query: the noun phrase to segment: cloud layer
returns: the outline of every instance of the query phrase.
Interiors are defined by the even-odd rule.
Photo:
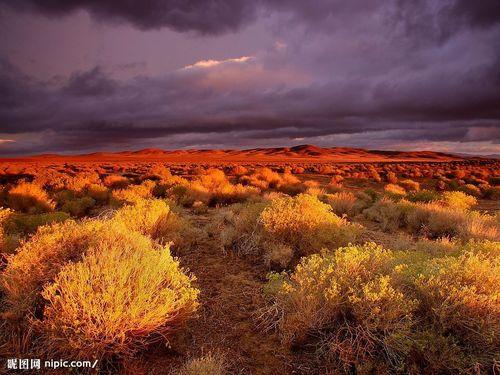
[[[36,1],[11,2],[0,0],[6,10],[53,17],[74,17],[74,11],[85,10],[101,23],[126,25],[143,30],[166,28],[175,32],[188,32],[185,42],[198,38],[216,38],[225,33],[243,33],[252,22],[261,25],[277,42],[251,54],[219,60],[208,58],[161,74],[139,74],[123,77],[118,74],[121,68],[96,64],[84,70],[76,69],[69,76],[51,80],[38,80],[13,64],[8,53],[0,57],[0,138],[14,141],[0,143],[1,153],[72,152],[147,147],[247,147],[310,142],[325,145],[341,144],[374,148],[438,146],[440,141],[450,149],[467,150],[473,145],[483,152],[497,152],[500,135],[500,51],[495,45],[500,38],[500,3],[495,0],[475,2],[460,0],[436,1],[358,1],[316,0],[311,2],[282,0],[238,1],[106,1]]]

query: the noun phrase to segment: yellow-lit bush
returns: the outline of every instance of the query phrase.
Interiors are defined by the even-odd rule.
[[[410,203],[403,200],[398,202],[395,202],[386,198],[382,198],[374,203],[373,205],[364,211],[364,214],[367,218],[380,224],[382,231],[395,232],[397,229],[406,225],[406,217],[408,212],[412,210],[412,207]]]
[[[226,250],[230,249],[245,254],[256,254],[261,253],[266,263],[283,268],[293,261],[304,255],[319,251],[323,247],[344,245],[355,240],[362,229],[357,225],[348,224],[345,220],[335,215],[328,204],[323,203],[314,196],[301,194],[294,197],[283,195],[274,196],[269,201],[244,205],[235,205],[222,212],[215,221],[211,231],[219,235],[222,247]]]
[[[83,216],[89,212],[89,210],[95,206],[96,202],[93,198],[87,196],[83,197],[71,199],[66,200],[61,207],[61,210],[70,214],[73,216],[79,217]]]
[[[40,213],[52,211],[55,206],[45,190],[37,184],[31,183],[23,182],[9,190],[7,200],[10,208],[15,209],[13,210],[29,213]]]
[[[473,196],[468,195],[460,191],[450,191],[442,193],[441,201],[445,206],[456,209],[464,210],[468,209],[477,204],[477,199]]]
[[[372,243],[361,246],[351,246],[304,258],[292,274],[271,274],[264,291],[271,297],[271,306],[262,314],[268,327],[278,329],[286,343],[306,348],[312,344],[321,358],[326,358],[339,369],[355,370],[359,373],[439,373],[445,374],[485,372],[494,367],[500,345],[500,242],[473,241],[466,244],[451,242],[438,244],[446,253],[436,252],[436,246],[429,252],[429,244],[422,244],[405,252],[386,250]]]
[[[343,216],[345,215],[351,217],[357,212],[356,208],[357,201],[356,197],[353,193],[349,192],[341,192],[333,194],[326,194],[321,198],[332,207],[332,210],[336,215]]]
[[[364,215],[369,219],[379,223],[383,230],[392,232],[400,228],[407,228],[413,233],[433,238],[448,237],[457,237],[464,240],[475,239],[500,240],[500,232],[498,223],[498,219],[493,216],[489,215],[448,206],[442,202],[420,203],[415,203],[404,200],[396,202],[386,199],[381,199],[376,202],[370,207],[364,211]]]
[[[135,231],[159,240],[163,242],[173,242],[173,245],[178,246],[190,245],[195,240],[196,234],[194,229],[190,226],[189,222],[177,213],[172,211],[170,206],[165,201],[156,199],[149,199],[147,200],[138,200],[132,205],[127,205],[117,210],[112,220],[126,227],[131,231]]]
[[[62,354],[71,355],[76,358],[98,358],[127,357],[148,344],[166,338],[196,310],[198,291],[191,286],[192,278],[184,274],[178,263],[171,256],[168,247],[158,248],[142,235],[132,232],[116,242],[100,242],[90,246],[87,253],[80,262],[68,264],[62,268],[51,284],[45,286],[42,294],[46,302],[43,318],[35,322],[35,328],[43,333],[47,340],[46,344],[50,350]]]
[[[406,190],[402,186],[394,184],[388,184],[384,187],[384,191],[390,196],[395,197],[401,197],[406,195]]]
[[[405,338],[411,331],[414,313],[418,305],[415,300],[406,296],[392,275],[397,270],[398,258],[391,252],[372,243],[361,246],[350,246],[320,255],[316,254],[303,259],[294,272],[289,277],[284,274],[272,274],[265,291],[273,297],[274,305],[270,308],[267,323],[278,328],[285,342],[296,345],[311,343],[315,341],[314,337],[322,337],[321,341],[314,342],[322,349],[322,354],[338,364],[339,368],[348,369],[354,364],[357,368],[380,365],[379,370],[384,369],[385,362],[401,363],[406,355]]]
[[[213,206],[219,204],[230,204],[244,201],[252,196],[256,196],[260,191],[256,188],[239,184],[235,185],[231,184],[224,172],[218,169],[209,169],[201,174],[193,181],[189,185],[186,190],[186,194],[183,203],[190,205],[196,201],[201,201],[208,205]]]
[[[6,252],[8,245],[8,238],[4,227],[6,222],[8,221],[12,214],[12,211],[8,209],[0,207],[0,252]]]
[[[118,206],[124,204],[132,204],[140,200],[151,198],[153,197],[153,192],[155,188],[156,184],[154,181],[148,180],[139,185],[132,185],[126,188],[113,191],[111,199],[114,206]]]
[[[330,206],[318,200],[318,198],[310,195],[301,194],[293,198],[286,196],[272,200],[259,216],[259,223],[262,229],[264,241],[280,242],[293,248],[295,256],[301,256],[313,253],[324,247],[332,247],[344,245],[355,240],[360,228],[349,224],[343,219],[334,214]]]
[[[494,359],[500,346],[500,258],[498,254],[500,247],[498,243],[487,243],[483,245],[479,243],[475,243],[465,248],[469,250],[464,252],[459,256],[439,258],[431,260],[423,273],[416,278],[416,284],[421,302],[422,312],[430,322],[433,331],[445,337],[453,337],[453,343],[460,347],[460,356],[465,362],[464,367],[452,369],[457,372],[471,370],[479,365],[483,369],[492,368]],[[461,360],[457,359],[449,362],[459,364]],[[492,252],[496,252],[496,257]]]
[[[209,231],[219,236],[221,246],[224,251],[233,251],[245,255],[258,253],[261,248],[261,242],[262,238],[261,231],[258,220],[259,216],[266,206],[266,203],[248,203],[246,204],[236,204],[222,210],[217,214],[213,222],[209,227]]]
[[[113,189],[122,189],[126,188],[129,184],[130,183],[129,179],[123,176],[119,175],[109,175],[104,178],[103,182],[105,186],[110,188]]]
[[[289,172],[282,175],[267,168],[260,168],[248,175],[240,177],[240,182],[246,185],[250,185],[260,189],[261,190],[265,190],[272,189],[293,195],[304,191],[308,188],[301,183],[299,179]]]
[[[52,280],[66,263],[72,261],[78,261],[89,246],[96,241],[108,240],[113,242],[116,232],[111,228],[106,228],[104,222],[96,221],[90,221],[79,224],[71,220],[42,227],[27,241],[21,244],[17,253],[9,257],[7,266],[0,278],[4,295],[4,302],[6,306],[4,317],[15,320],[22,319],[27,315],[39,312],[40,302],[40,292],[44,284]]]

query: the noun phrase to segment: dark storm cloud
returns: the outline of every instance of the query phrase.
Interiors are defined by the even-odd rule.
[[[64,89],[68,94],[78,96],[90,96],[92,97],[104,95],[109,95],[113,94],[116,88],[117,84],[116,82],[105,75],[99,67],[96,67],[90,71],[74,73],[70,78]]]
[[[181,32],[194,31],[204,34],[215,34],[230,31],[234,31],[244,24],[254,19],[256,10],[253,1],[237,0],[126,0],[25,0],[21,1],[1,0],[1,3],[22,11],[38,12],[48,16],[58,16],[68,14],[80,9],[86,10],[97,19],[110,22],[126,22],[144,30],[168,27]]]
[[[241,0],[140,0],[26,0],[20,1],[0,0],[3,4],[18,10],[40,13],[49,16],[60,16],[82,9],[86,10],[98,20],[113,22],[127,22],[140,29],[146,30],[168,27],[181,32],[193,31],[205,34],[217,34],[229,31],[234,31],[254,20],[260,11],[266,13],[271,11],[288,12],[296,18],[307,22],[316,27],[324,26],[326,20],[333,15],[371,12],[390,2],[377,0],[368,1],[360,0],[318,0],[314,1],[294,0],[257,0],[253,1]],[[486,27],[500,22],[500,3],[496,0],[483,0],[479,1],[461,0],[438,1],[434,0],[397,0],[395,16],[409,32],[416,32],[443,38],[447,37],[462,26]]]
[[[500,52],[493,44],[500,39],[499,0],[395,1],[284,0],[236,1],[89,1],[27,0],[7,3],[18,9],[54,16],[69,14],[78,9],[85,9],[101,21],[126,22],[141,29],[167,28],[204,34],[218,34],[236,30],[260,17],[267,17],[277,38],[283,41],[283,46],[248,58],[198,64],[157,76],[142,75],[119,80],[111,70],[98,65],[86,70],[78,70],[63,80],[42,82],[25,75],[5,58],[0,60],[0,153],[77,151],[136,148],[151,145],[175,147],[218,144],[243,145],[292,143],[303,139],[325,144],[331,139],[339,139],[376,148],[376,144],[387,144],[391,141],[418,142],[497,142],[500,138]],[[147,62],[134,66],[117,66],[116,70],[145,67]],[[22,134],[23,141],[2,143],[1,139],[17,139]],[[360,140],[367,134],[375,143]]]
[[[443,42],[462,29],[487,28],[500,23],[500,2],[496,0],[483,0],[479,1],[461,0],[446,0],[442,1],[428,0],[398,0],[397,5],[393,14],[393,18],[414,41],[427,42],[432,41]]]

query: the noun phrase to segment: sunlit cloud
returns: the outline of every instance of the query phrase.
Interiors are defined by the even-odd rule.
[[[252,57],[250,56],[241,56],[243,57],[220,60],[211,60],[213,59],[206,60],[202,60],[190,65],[184,67],[183,69],[205,68],[209,68],[223,64],[228,63],[243,63],[248,61],[252,59]]]

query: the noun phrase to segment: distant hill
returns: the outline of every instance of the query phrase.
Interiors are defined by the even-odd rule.
[[[240,150],[229,149],[221,150],[188,149],[184,150],[164,150],[156,148],[151,148],[134,151],[108,152],[98,152],[89,154],[71,155],[63,155],[49,154],[0,159],[4,161],[11,160],[38,161],[108,161],[153,161],[176,162],[194,162],[198,163],[211,162],[244,162],[248,163],[257,162],[379,162],[402,161],[447,161],[469,159],[474,156],[468,155],[459,155],[430,151],[393,151],[371,150],[343,147],[320,147],[312,145],[299,145],[291,147],[259,148]]]

